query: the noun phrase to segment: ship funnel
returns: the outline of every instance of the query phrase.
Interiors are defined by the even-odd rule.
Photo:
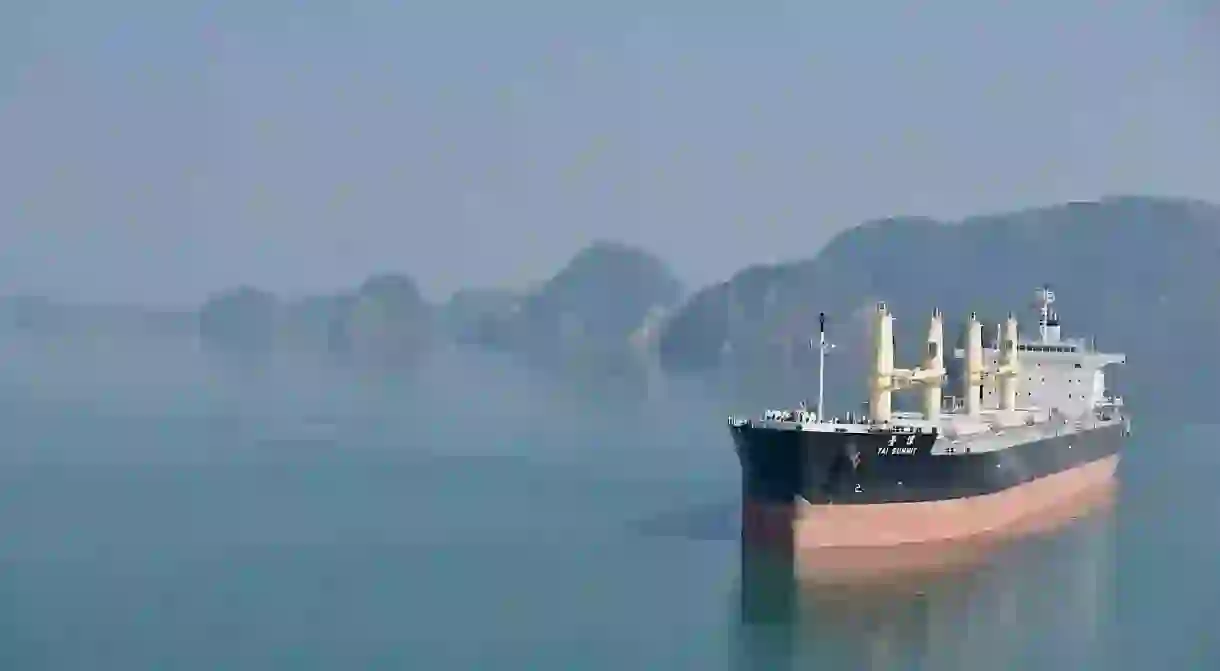
[[[966,326],[965,369],[963,379],[964,388],[963,390],[966,413],[971,416],[976,416],[980,414],[982,395],[982,383],[984,372],[983,362],[982,327],[975,312],[971,312],[970,318]]]
[[[894,343],[893,318],[884,302],[879,302],[875,311],[873,333],[874,337],[872,373],[870,377],[870,392],[869,409],[872,420],[878,422],[888,422],[891,415],[891,396],[894,368]]]
[[[935,420],[940,417],[942,401],[942,389],[944,370],[943,316],[939,309],[934,309],[930,321],[923,370],[934,376],[924,382],[924,419]]]
[[[1014,314],[1010,313],[1004,324],[1000,339],[1000,362],[1001,366],[1000,391],[1000,407],[1004,410],[1016,410],[1019,368],[1018,355],[1018,325]]]

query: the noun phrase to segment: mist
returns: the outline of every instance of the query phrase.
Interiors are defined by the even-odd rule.
[[[1217,666],[1206,641],[1217,542],[1207,534],[1218,465],[1204,392],[1220,323],[1213,314],[1219,208],[1194,201],[1220,202],[1220,100],[1215,19],[1195,2],[850,4],[617,3],[600,6],[353,3],[85,3],[21,0],[6,9],[0,35],[0,529],[0,668],[371,668],[702,668],[894,665],[937,669],[1119,662],[1144,669],[1170,658],[1200,668]],[[1036,283],[1062,279],[1065,314],[1132,356],[1136,373],[1118,377],[1142,405],[1115,521],[1076,527],[938,590],[909,590],[839,617],[838,603],[779,609],[774,622],[752,627],[738,516],[742,476],[724,418],[814,399],[817,371],[807,343],[824,309],[840,346],[826,366],[830,413],[858,408],[867,351],[866,316],[876,300],[894,301],[913,354],[931,301],[956,315],[1024,302]],[[563,266],[601,240],[633,246],[585,264],[583,275]],[[206,316],[236,286],[250,299],[205,328]],[[388,278],[378,296],[360,294],[371,277]],[[458,311],[451,296],[488,288]],[[663,331],[671,373],[658,374]]]
[[[780,2],[750,6],[627,3],[580,12],[543,1],[508,10],[468,5],[359,3],[341,10],[318,3],[153,3],[123,0],[98,8],[60,0],[21,0],[8,6],[0,40],[0,288],[62,299],[190,305],[227,286],[246,283],[289,295],[330,291],[380,271],[408,271],[433,301],[470,286],[526,288],[595,239],[618,239],[656,252],[693,286],[722,280],[747,264],[808,257],[835,234],[866,219],[904,214],[950,218],[1119,193],[1154,193],[1220,200],[1212,175],[1220,173],[1215,22],[1198,3],[1093,2],[985,4],[940,0],[913,8],[877,2],[835,8]]]

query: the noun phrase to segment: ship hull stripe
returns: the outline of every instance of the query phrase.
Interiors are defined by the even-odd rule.
[[[1113,422],[1093,428],[1049,436],[1003,449],[959,454],[938,454],[946,441],[935,434],[873,433],[830,433],[755,427],[748,423],[730,428],[742,470],[743,498],[758,503],[794,503],[852,505],[937,501],[990,495],[1118,454],[1125,430],[1123,422]]]

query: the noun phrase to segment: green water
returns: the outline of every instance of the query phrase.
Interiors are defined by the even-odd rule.
[[[1217,501],[1213,427],[1168,429],[1137,435],[1123,465],[1124,488],[1116,510],[1047,539],[1023,544],[983,568],[897,595],[789,594],[743,585],[736,532],[737,471],[717,401],[679,390],[652,402],[609,394],[598,401],[489,360],[443,362],[407,381],[360,378],[295,363],[256,373],[235,374],[184,352],[10,348],[0,394],[0,669],[765,669],[788,668],[968,669],[1207,668],[1220,660],[1205,641],[1220,610],[1215,574]]]

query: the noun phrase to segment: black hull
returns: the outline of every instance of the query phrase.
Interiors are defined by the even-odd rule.
[[[1120,422],[1058,436],[1048,437],[998,450],[965,454],[932,454],[936,434],[836,432],[806,431],[745,424],[729,425],[743,472],[743,496],[752,502],[790,504],[799,497],[813,504],[873,504],[945,500],[994,494],[1048,476],[1095,462],[1118,454],[1125,432],[1124,425]],[[902,448],[896,454],[891,442]]]

